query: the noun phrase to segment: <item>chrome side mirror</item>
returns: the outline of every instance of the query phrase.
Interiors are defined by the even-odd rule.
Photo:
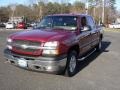
[[[81,30],[83,32],[91,30],[90,29],[90,27],[88,26],[84,26]]]

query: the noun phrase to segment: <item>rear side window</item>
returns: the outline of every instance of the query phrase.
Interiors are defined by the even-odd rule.
[[[81,17],[81,26],[83,27],[87,25],[87,22],[86,17]]]

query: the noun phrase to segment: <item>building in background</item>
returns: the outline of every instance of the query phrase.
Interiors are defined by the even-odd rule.
[[[26,22],[26,18],[24,17],[10,17],[9,20],[9,22],[15,22],[13,23],[17,24],[21,22]]]

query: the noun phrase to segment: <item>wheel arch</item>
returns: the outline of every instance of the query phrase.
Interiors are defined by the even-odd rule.
[[[102,41],[103,37],[103,34],[100,34],[100,38]]]
[[[75,50],[79,56],[79,51],[80,53],[79,49],[79,45],[77,44],[76,44],[72,46],[68,49],[68,54],[73,50]]]

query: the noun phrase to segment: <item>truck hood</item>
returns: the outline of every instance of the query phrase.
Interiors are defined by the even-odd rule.
[[[51,29],[47,30],[49,29],[45,30],[32,30],[19,32],[15,33],[10,36],[10,38],[15,39],[26,40],[39,41],[43,42],[50,41],[57,41],[61,40],[66,37],[72,34],[73,32],[62,29],[55,29],[49,30]]]

